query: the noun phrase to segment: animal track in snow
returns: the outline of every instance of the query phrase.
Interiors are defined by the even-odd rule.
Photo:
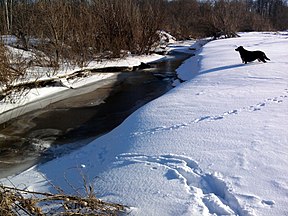
[[[141,154],[122,154],[117,157],[117,159],[124,164],[142,163],[151,167],[152,170],[157,170],[157,167],[162,166],[166,172],[162,175],[168,180],[178,180],[184,187],[186,192],[190,197],[189,203],[193,206],[198,206],[203,212],[207,210],[210,214],[223,215],[247,215],[248,210],[241,207],[238,200],[230,187],[220,176],[220,175],[203,172],[197,162],[185,156],[172,154],[155,156],[149,156]],[[273,201],[261,201],[266,205],[273,204]]]
[[[174,130],[184,128],[191,125],[195,123],[216,121],[221,120],[229,116],[239,114],[246,111],[250,112],[259,111],[261,110],[268,105],[272,103],[281,103],[286,99],[288,98],[288,89],[285,89],[283,94],[277,97],[272,98],[268,98],[260,102],[255,105],[252,105],[244,107],[237,109],[230,110],[218,115],[204,116],[199,117],[192,120],[186,123],[181,123],[169,126],[161,126],[140,131],[137,131],[131,134],[133,136],[137,136],[149,134],[153,134],[157,132],[161,132]]]

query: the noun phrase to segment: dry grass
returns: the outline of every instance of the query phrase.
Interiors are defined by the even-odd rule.
[[[11,216],[25,215],[29,216],[36,215],[40,216],[47,215],[79,216],[86,215],[118,215],[122,212],[124,212],[124,206],[117,204],[113,204],[102,201],[96,198],[94,194],[90,192],[87,197],[83,197],[61,194],[44,193],[28,191],[6,186],[0,185],[0,215]]]

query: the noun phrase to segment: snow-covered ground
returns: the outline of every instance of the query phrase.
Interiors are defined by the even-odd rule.
[[[60,65],[59,69],[55,71],[51,71],[51,68],[41,67],[33,67],[28,69],[26,76],[15,82],[15,84],[19,83],[32,82],[42,80],[48,80],[52,79],[59,80],[64,86],[54,86],[29,89],[28,91],[15,93],[12,97],[12,100],[5,100],[0,101],[0,124],[18,116],[22,115],[33,110],[40,109],[50,104],[68,97],[83,94],[89,91],[93,91],[98,88],[106,84],[115,82],[119,73],[99,72],[89,75],[89,77],[80,77],[68,80],[67,76],[80,71],[87,71],[95,69],[118,67],[126,67],[131,68],[138,66],[142,63],[147,63],[167,58],[167,56],[154,53],[155,54],[137,56],[129,54],[124,58],[99,61],[92,61],[86,66],[82,68],[65,64]],[[193,53],[194,49],[198,49],[206,42],[201,40],[191,46],[192,41],[184,41],[180,42],[167,33],[163,31],[159,33],[160,39],[160,44],[156,51],[167,53],[171,51],[179,51],[189,53]],[[16,37],[8,35],[6,36],[0,36],[1,41],[6,45],[12,56],[19,56],[15,59],[22,58],[28,60],[33,59],[34,53],[15,48],[18,41]],[[2,86],[0,84],[0,91],[2,90]],[[85,89],[78,90],[83,87],[85,87]],[[75,90],[71,92],[70,88]]]
[[[97,62],[91,62],[86,68],[79,68],[75,67],[73,68],[65,66],[61,67],[52,77],[47,77],[47,69],[39,68],[30,69],[32,70],[28,74],[29,78],[25,80],[45,80],[53,78],[57,80],[58,78],[63,84],[63,86],[59,86],[35,88],[23,93],[24,92],[15,93],[13,96],[15,100],[0,101],[0,124],[10,119],[34,110],[42,108],[50,104],[68,97],[83,94],[88,91],[92,91],[106,84],[115,82],[119,73],[111,73],[107,72],[101,73],[101,72],[92,74],[88,77],[80,77],[67,80],[64,76],[79,71],[111,67],[132,67],[140,65],[142,61],[145,63],[161,59],[163,55],[152,54],[154,55],[146,55],[134,57],[135,56],[130,56],[123,59],[118,59],[109,61]],[[91,88],[87,88],[83,91],[78,89],[85,86],[90,86]],[[72,93],[70,88],[74,88]]]
[[[135,112],[119,126],[109,133],[97,139],[81,149],[42,165],[34,167],[18,175],[2,180],[6,185],[10,182],[17,186],[36,191],[53,191],[53,185],[58,186],[68,192],[73,192],[75,188],[83,188],[83,175],[92,183],[99,198],[129,206],[130,215],[264,215],[288,215],[288,105],[288,55],[288,32],[284,33],[243,33],[240,38],[226,39],[213,41],[205,45],[199,54],[186,61],[178,70],[181,78],[188,80],[161,97],[149,103]],[[261,49],[272,60],[267,63],[254,62],[242,65],[239,53],[234,49],[241,45],[250,50]]]

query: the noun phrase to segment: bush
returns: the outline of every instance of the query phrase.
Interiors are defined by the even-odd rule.
[[[0,3],[0,33],[13,34],[18,38],[18,47],[27,51],[34,50],[39,60],[45,60],[44,64],[38,61],[38,65],[50,66],[56,68],[62,63],[69,63],[83,67],[93,60],[99,60],[106,58],[122,57],[125,53],[142,54],[149,53],[155,46],[159,39],[156,31],[161,30],[166,31],[180,39],[185,39],[212,36],[216,38],[220,36],[231,37],[236,36],[236,31],[244,31],[280,29],[288,29],[288,8],[287,1],[281,0],[257,0],[253,1],[231,0],[176,0],[172,1],[162,0],[94,0],[87,1],[79,0],[56,0],[44,1],[38,0],[32,1],[20,0],[18,1],[10,1],[5,5]],[[7,56],[1,59],[2,68],[0,82],[5,83],[14,79],[13,77],[19,75],[18,71],[8,67],[8,61]],[[6,55],[2,44],[2,56]]]
[[[51,66],[57,67],[59,63],[68,62],[82,66],[96,58],[100,59],[104,57],[121,57],[123,51],[130,51],[136,54],[148,53],[155,43],[158,38],[156,33],[160,28],[161,21],[160,4],[163,0],[97,0],[87,1],[75,0],[71,1],[61,0],[53,0],[49,1],[34,1],[28,3],[24,1],[15,2],[13,17],[12,33],[17,36],[23,49],[27,50],[35,48],[46,54],[50,60]],[[40,43],[32,42],[35,37]]]
[[[11,54],[8,50],[3,43],[0,42],[0,86],[2,86],[2,88],[9,87],[15,80],[24,75],[24,70],[17,70],[17,68],[13,67],[10,61],[11,61]],[[18,66],[20,67],[20,63]]]

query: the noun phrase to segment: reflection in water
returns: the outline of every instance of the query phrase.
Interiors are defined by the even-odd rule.
[[[134,111],[148,102],[160,96],[172,88],[172,80],[175,76],[175,70],[189,55],[174,56],[165,61],[151,63],[152,68],[130,72],[124,72],[119,75],[118,81],[113,84],[108,84],[94,91],[78,96],[70,97],[64,100],[51,104],[44,109],[28,113],[0,126],[0,178],[21,171],[38,162],[40,158],[44,161],[68,152],[89,142],[99,136],[110,131],[117,126]]]

